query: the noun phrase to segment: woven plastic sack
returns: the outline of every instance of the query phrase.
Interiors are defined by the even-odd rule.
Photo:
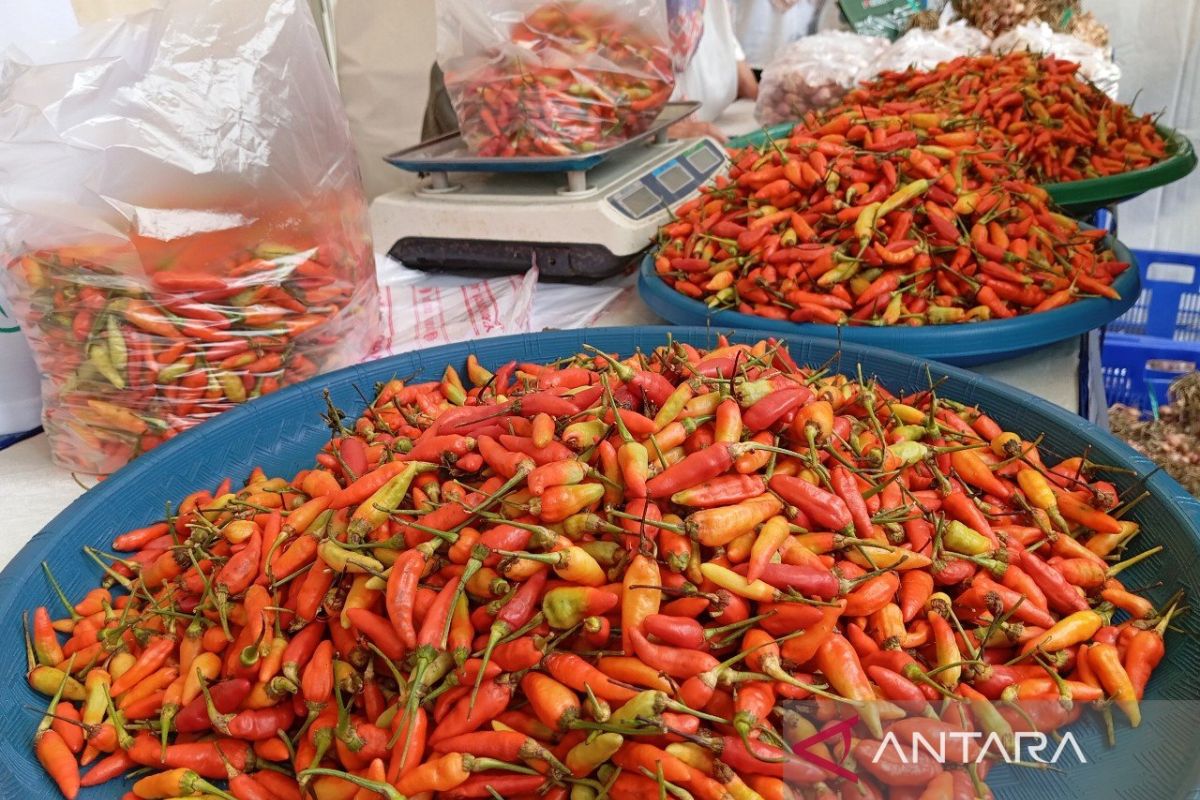
[[[437,0],[437,40],[438,62],[467,147],[482,156],[557,156],[586,152],[618,143],[645,130],[671,95],[674,83],[664,0]]]
[[[826,31],[796,41],[786,46],[763,72],[756,103],[755,116],[759,124],[770,125],[798,119],[809,110],[821,110],[837,103],[845,93],[859,81],[871,75],[864,72],[872,61],[889,45],[886,39],[841,31]]]
[[[326,370],[356,362],[369,352],[378,334],[379,308],[364,197],[347,121],[310,12],[302,0],[251,0],[215,4],[205,0],[172,0],[142,13],[85,24],[73,38],[0,55],[0,277],[30,340],[42,375],[43,417],[56,463],[84,473],[108,473],[161,441],[235,405]]]

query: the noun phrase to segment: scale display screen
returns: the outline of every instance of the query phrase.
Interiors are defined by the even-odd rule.
[[[683,167],[677,163],[673,163],[665,170],[656,175],[661,185],[669,192],[673,194],[678,192],[682,189],[690,184],[694,179],[692,175]]]
[[[632,217],[639,218],[660,203],[659,199],[647,186],[643,185],[621,199],[621,203]]]
[[[640,220],[667,207],[675,205],[691,194],[706,181],[726,161],[722,152],[712,141],[702,140],[684,152],[671,158],[608,197],[608,203],[622,215],[633,220]]]
[[[709,148],[705,147],[697,150],[688,159],[690,164],[695,168],[702,173],[706,173],[720,162],[720,157]]]

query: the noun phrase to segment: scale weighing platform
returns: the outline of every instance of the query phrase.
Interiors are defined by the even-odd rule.
[[[384,159],[398,168],[425,176],[415,189],[398,190],[376,197],[369,210],[376,242],[390,247],[388,254],[410,268],[429,270],[445,269],[511,273],[525,271],[535,262],[543,277],[564,280],[598,279],[621,272],[650,245],[659,226],[668,219],[670,209],[685,201],[726,167],[726,150],[710,138],[667,141],[667,128],[695,111],[698,102],[668,103],[648,129],[636,137],[606,149],[560,157],[481,157],[470,154],[457,131],[392,154]]]

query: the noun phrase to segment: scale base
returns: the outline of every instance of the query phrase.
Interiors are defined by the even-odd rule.
[[[642,257],[642,252],[619,256],[600,244],[448,239],[431,237],[407,237],[395,242],[388,255],[410,268],[426,271],[467,271],[475,273],[523,274],[535,263],[542,279],[569,282],[590,282],[619,274]]]

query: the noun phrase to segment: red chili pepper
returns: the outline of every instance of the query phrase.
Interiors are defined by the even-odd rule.
[[[769,487],[787,502],[799,508],[806,516],[823,529],[838,531],[862,524],[851,514],[851,503],[861,504],[860,514],[867,512],[852,477],[848,478],[851,489],[845,481],[847,474],[838,476],[839,494],[844,490],[853,494],[852,500],[848,503],[843,497],[826,491],[799,478],[782,474],[773,475],[769,482]],[[867,535],[871,534],[869,513],[865,520]]]
[[[711,447],[689,455],[649,480],[646,485],[647,495],[652,498],[668,497],[679,491],[719,476],[732,467],[735,457],[734,444],[718,443]]]

